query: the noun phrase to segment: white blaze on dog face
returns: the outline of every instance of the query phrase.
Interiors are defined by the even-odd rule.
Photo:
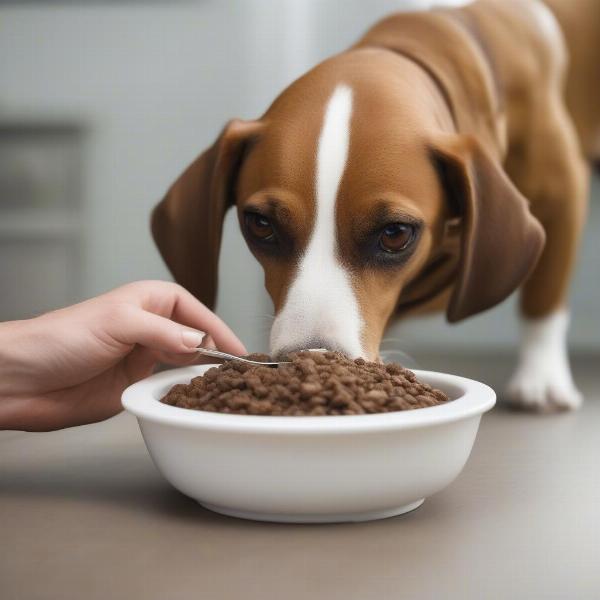
[[[271,351],[275,354],[302,348],[328,347],[350,355],[376,359],[385,326],[395,312],[402,289],[419,275],[434,247],[443,237],[446,208],[438,175],[423,133],[437,127],[438,120],[427,101],[434,85],[410,60],[403,65],[418,79],[402,77],[380,80],[381,74],[398,67],[397,59],[391,53],[370,51],[344,54],[321,64],[283,92],[265,113],[261,131],[252,139],[245,150],[235,188],[238,219],[249,248],[264,268],[266,288],[277,312],[271,333]],[[411,300],[422,292],[423,285],[409,289]]]
[[[327,103],[317,149],[315,185],[316,193],[316,213],[311,237],[298,266],[296,277],[289,288],[285,302],[273,325],[271,333],[271,352],[277,354],[288,349],[312,347],[317,344],[341,351],[354,358],[364,354],[361,342],[362,321],[358,303],[353,290],[350,276],[337,259],[336,226],[336,202],[338,190],[344,173],[349,151],[352,108],[352,90],[344,85],[338,85]]]

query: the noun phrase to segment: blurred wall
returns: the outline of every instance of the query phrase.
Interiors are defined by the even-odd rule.
[[[351,43],[370,23],[391,10],[425,5],[425,1],[377,0],[245,0],[199,2],[68,5],[32,5],[0,7],[0,119],[54,118],[76,120],[87,126],[84,175],[84,233],[82,297],[90,296],[132,279],[169,277],[149,235],[148,219],[151,208],[186,165],[215,138],[223,124],[231,117],[258,117],[282,88],[319,60]],[[250,348],[265,348],[272,308],[262,286],[262,273],[245,246],[230,213],[224,237],[218,312],[237,330]],[[448,327],[441,318],[404,325],[390,334],[404,350],[508,347],[516,338],[513,307],[509,304],[458,327]],[[600,349],[598,330],[600,290],[596,277],[600,214],[595,199],[573,297],[574,313],[573,345],[581,349]]]

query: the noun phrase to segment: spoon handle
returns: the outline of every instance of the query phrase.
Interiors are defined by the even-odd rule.
[[[203,355],[216,358],[220,358],[226,360],[244,360],[239,357],[232,355],[216,350],[203,348],[201,347],[197,347],[196,350]]]
[[[247,363],[256,365],[260,365],[272,367],[276,367],[280,364],[287,364],[284,362],[279,363],[277,362],[264,362],[251,360],[241,357],[229,354],[216,350],[210,349],[206,349],[201,347],[197,347],[196,350],[200,353],[207,356],[227,360],[235,360]]]

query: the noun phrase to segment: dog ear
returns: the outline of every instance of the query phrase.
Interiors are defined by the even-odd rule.
[[[235,203],[235,183],[245,148],[257,135],[261,126],[260,122],[233,120],[228,123],[214,144],[197,158],[183,173],[171,187],[165,197],[154,209],[151,220],[152,233],[164,260],[176,280],[210,308],[215,307],[219,257],[223,222],[227,209]]]
[[[448,322],[456,322],[492,307],[506,298],[526,279],[537,262],[544,246],[545,234],[541,225],[530,212],[529,203],[511,182],[500,165],[488,155],[475,138],[468,136],[452,136],[434,143],[433,153],[453,215],[459,218],[461,240],[460,244],[458,268],[453,291],[447,309]]]

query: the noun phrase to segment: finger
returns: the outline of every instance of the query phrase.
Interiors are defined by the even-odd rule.
[[[174,354],[187,354],[195,352],[195,348],[199,346],[205,336],[203,332],[191,329],[169,319],[130,305],[120,310],[118,317],[111,322],[110,335],[119,342],[130,345],[137,344],[146,348]]]
[[[230,353],[239,355],[248,354],[243,344],[228,326],[215,314],[209,309],[197,300],[193,295],[183,288],[179,286],[175,286],[175,302],[172,313],[172,318],[181,323],[210,334],[219,349]]]
[[[246,354],[247,352],[243,344],[228,326],[216,315],[199,301],[189,292],[179,285],[171,282],[159,281],[138,281],[109,292],[114,295],[126,295],[130,301],[140,305],[148,311],[166,317],[172,318],[182,324],[201,331],[209,332],[213,337],[219,349],[236,354]]]
[[[161,352],[156,352],[157,360],[163,363],[171,365],[184,366],[208,364],[215,364],[215,358],[203,355],[199,353],[195,355],[193,354],[176,354]],[[200,347],[210,349],[217,349],[215,344],[210,335],[206,334],[200,346]]]
[[[157,351],[155,355],[157,362],[172,366],[190,366],[196,364],[202,364],[198,362],[201,355],[197,353],[189,353],[181,354],[166,352],[161,352]]]
[[[210,334],[207,334],[203,340],[200,346],[207,349],[211,349],[216,350],[218,349],[213,339]]]
[[[124,359],[123,364],[129,384],[134,383],[150,375],[158,361],[155,355],[159,352],[143,347],[137,346]],[[121,400],[119,395],[118,401],[119,405]],[[181,356],[190,356],[186,354]]]

